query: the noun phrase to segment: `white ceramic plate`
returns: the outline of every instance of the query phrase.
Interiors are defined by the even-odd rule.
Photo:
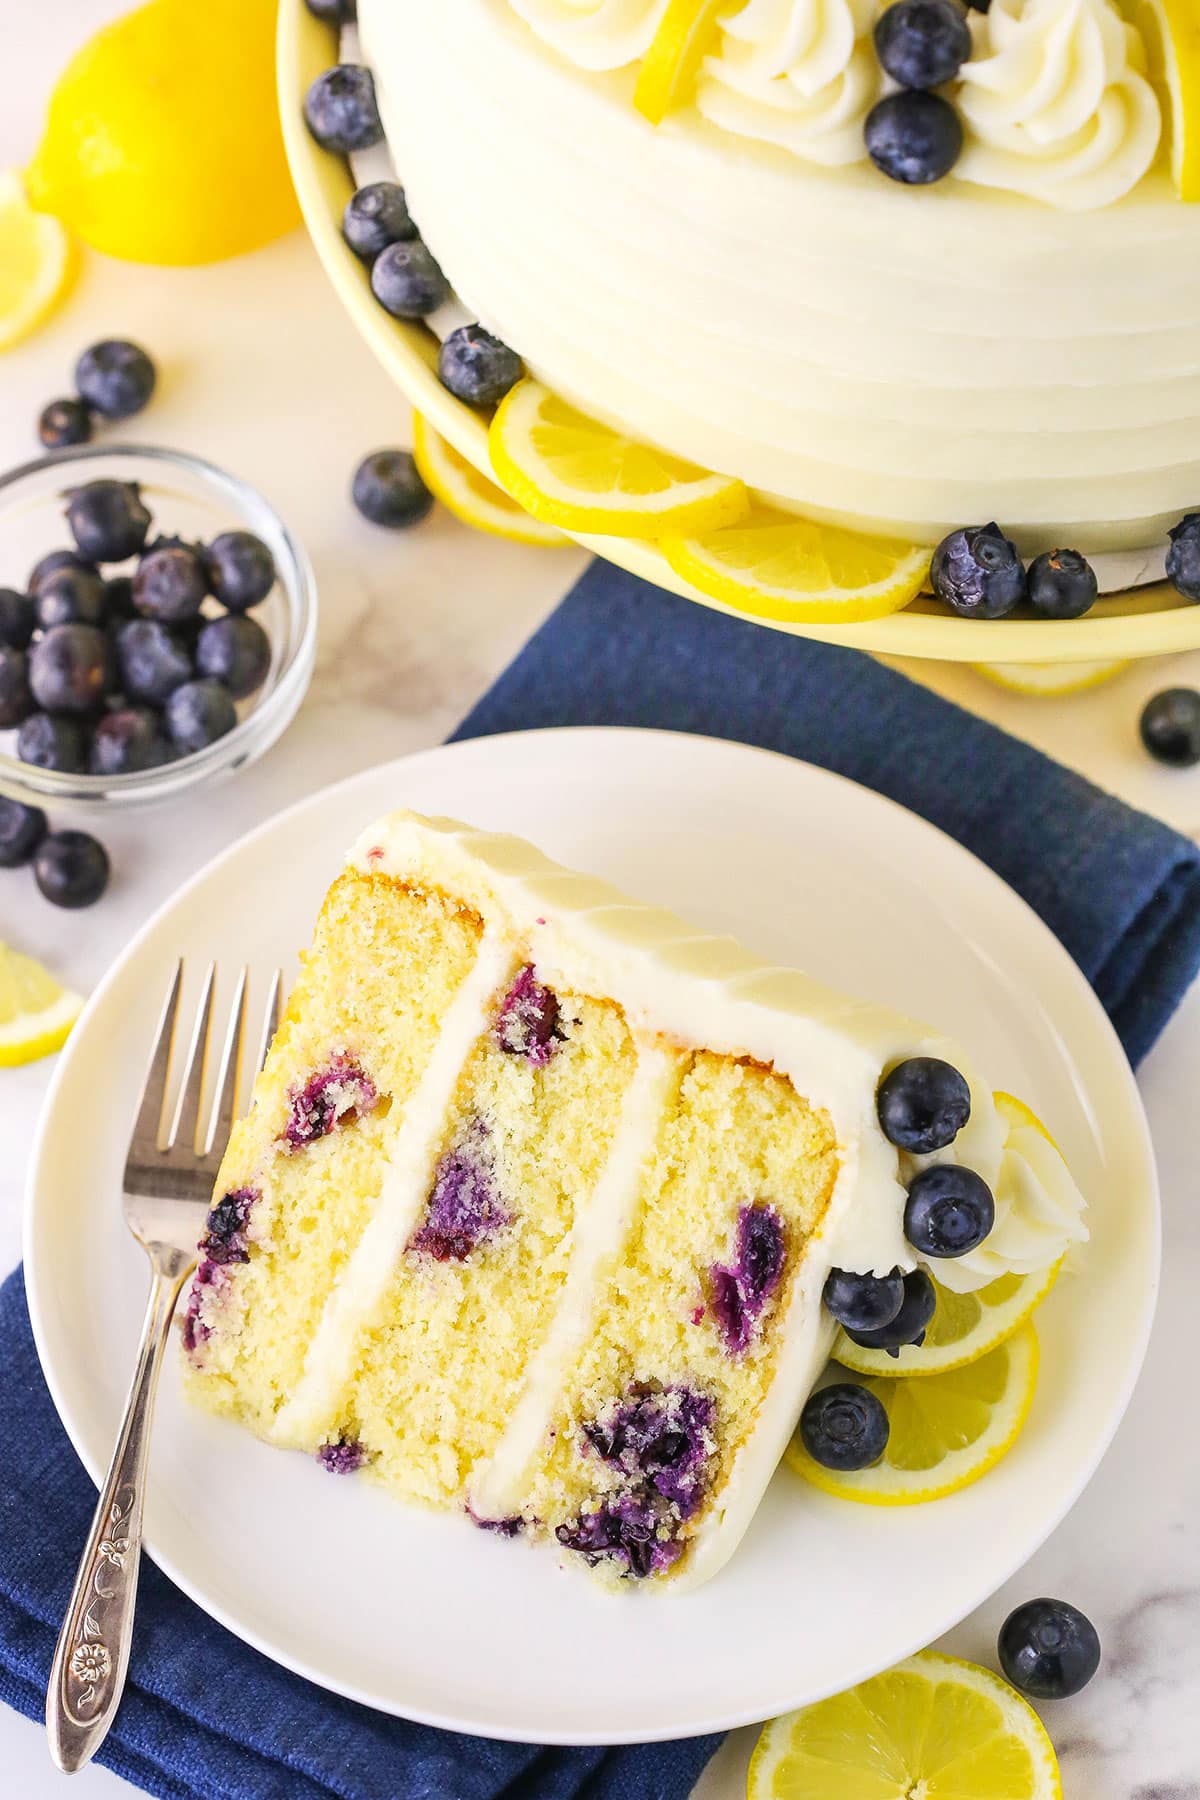
[[[231,848],[152,920],[98,989],[61,1059],[34,1155],[28,1211],[27,1274],[35,1334],[52,1393],[78,1452],[95,1478],[109,1458],[143,1307],[145,1269],[119,1218],[119,1171],[154,1022],[175,956],[220,960],[228,989],[236,965],[249,961],[263,995],[269,970],[307,942],[317,905],[349,842],[371,817],[400,804],[530,836],[555,856],[740,937],[760,952],[930,1019],[970,1043],[995,1082],[1029,1099],[1059,1138],[1091,1203],[1092,1241],[1039,1315],[1044,1367],[1031,1420],[1012,1454],[972,1490],[924,1507],[884,1511],[831,1500],[780,1470],[739,1552],[713,1583],[685,1597],[607,1596],[545,1554],[475,1531],[455,1517],[422,1514],[189,1408],[171,1365],[159,1400],[146,1531],[152,1555],[181,1588],[241,1637],[312,1680],[376,1707],[449,1727],[534,1741],[628,1741],[687,1734],[760,1719],[854,1683],[934,1639],[980,1603],[1029,1557],[1076,1498],[1118,1425],[1143,1356],[1157,1283],[1158,1219],[1155,1177],[1142,1106],[1123,1055],[1093,995],[1057,941],[1011,891],[957,845],[887,800],[802,763],[739,746],[670,734],[593,729],[520,734],[437,749],[360,775],[301,804]]]

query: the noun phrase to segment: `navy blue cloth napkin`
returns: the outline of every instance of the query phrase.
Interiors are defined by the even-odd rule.
[[[859,653],[826,648],[706,611],[596,563],[460,728],[457,737],[568,723],[655,726],[728,737],[804,757],[877,788],[932,820],[993,865],[1047,920],[1093,982],[1134,1060],[1148,1049],[1200,965],[1200,853],[1170,831]],[[181,1800],[684,1800],[718,1740],[618,1749],[545,1749],[471,1739],[394,1720],[319,1690],[266,1660],[209,1619],[145,1562],[129,1687],[100,1759],[155,1795]],[[0,1698],[40,1719],[50,1656],[95,1495],[59,1424],[36,1361],[19,1270],[0,1291]]]

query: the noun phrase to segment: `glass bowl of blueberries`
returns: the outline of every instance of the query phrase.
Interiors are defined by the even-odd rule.
[[[55,801],[112,806],[156,801],[249,764],[274,743],[292,720],[308,687],[314,661],[317,611],[313,575],[304,552],[266,501],[239,479],[198,458],[172,449],[82,447],[54,454],[0,476],[0,793],[29,804]]]

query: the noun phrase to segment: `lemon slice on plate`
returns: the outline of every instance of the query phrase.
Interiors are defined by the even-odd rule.
[[[732,522],[745,512],[749,500],[741,481],[709,473],[584,415],[535,380],[520,381],[501,402],[490,427],[489,448],[493,465],[503,485],[533,517],[568,531],[651,539],[672,531],[701,531]]]
[[[937,1303],[922,1345],[902,1347],[896,1355],[856,1344],[844,1331],[840,1331],[830,1356],[855,1374],[891,1377],[930,1377],[974,1362],[1013,1335],[1025,1323],[1054,1286],[1062,1265],[1061,1260],[1048,1269],[1029,1275],[1006,1274],[974,1293],[956,1294],[944,1288],[932,1277]]]
[[[667,6],[640,69],[633,97],[635,107],[653,124],[659,124],[668,111],[687,102],[691,97],[702,60],[715,38],[719,14],[727,9],[729,0],[668,0]]]
[[[1036,1713],[1013,1688],[983,1667],[926,1650],[854,1688],[768,1723],[759,1737],[748,1772],[747,1800],[944,1800],[1062,1800],[1061,1780],[1054,1749]]]
[[[54,307],[68,285],[73,263],[70,238],[61,223],[49,214],[31,208],[21,178],[13,169],[0,171],[0,350],[6,349],[30,333]]]
[[[40,963],[0,943],[0,1066],[12,1066],[33,1061],[62,1047],[84,1004],[81,996],[63,987]]]
[[[570,541],[558,529],[530,516],[509,494],[485,477],[420,415],[413,413],[413,453],[417,468],[428,488],[460,521],[485,532],[524,544],[552,547],[562,546]]]
[[[1123,671],[1128,665],[1126,660],[1066,663],[979,663],[972,665],[979,674],[1001,686],[1026,695],[1048,697],[1068,695],[1100,685]]]
[[[1195,0],[1136,0],[1135,17],[1142,30],[1152,72],[1160,93],[1165,93],[1169,101],[1169,118],[1171,169],[1176,188],[1183,201],[1200,202],[1200,17]]]
[[[987,1354],[967,1364],[920,1380],[870,1376],[862,1383],[884,1404],[891,1432],[881,1460],[864,1470],[846,1472],[827,1469],[810,1457],[797,1432],[785,1452],[788,1465],[810,1483],[835,1496],[874,1505],[909,1505],[940,1498],[969,1486],[995,1465],[1016,1440],[1032,1405],[1038,1368],[1038,1341],[1033,1325],[1029,1322]]]
[[[762,618],[819,622],[854,622],[886,616],[908,605],[926,585],[931,559],[930,549],[866,537],[758,504],[746,519],[701,535],[668,534],[659,547],[673,570],[706,595],[740,611]]]

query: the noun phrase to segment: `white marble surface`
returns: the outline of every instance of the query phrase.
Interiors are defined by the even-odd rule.
[[[116,874],[105,901],[88,914],[61,914],[39,900],[26,873],[0,874],[0,937],[46,959],[70,982],[87,991],[149,912],[218,849],[293,798],[353,770],[441,739],[571,582],[583,559],[574,551],[529,551],[472,534],[441,513],[410,535],[377,532],[358,519],[346,498],[350,471],[366,449],[407,442],[407,409],[355,337],[300,233],[259,255],[201,271],[152,271],[88,258],[73,298],[44,331],[0,362],[0,467],[30,456],[39,406],[67,388],[75,354],[99,335],[124,334],[144,342],[159,359],[163,384],[150,413],[111,435],[174,444],[208,455],[257,483],[304,536],[318,571],[322,611],[321,651],[310,699],[288,735],[263,762],[226,785],[165,811],[103,823]],[[1162,1303],[1147,1369],[1113,1449],[1077,1508],[1025,1571],[945,1641],[954,1652],[992,1663],[996,1629],[1008,1606],[1035,1593],[1055,1593],[1083,1605],[1097,1622],[1107,1651],[1102,1673],[1082,1697],[1044,1710],[1061,1757],[1068,1800],[1200,1800],[1200,1460],[1195,1443],[1193,1295],[1200,1281],[1200,1219],[1195,1202],[1194,1081],[1200,1058],[1200,991],[1194,991],[1140,1076],[1163,1173],[1167,1250]],[[1006,693],[967,670],[920,667],[909,672],[1039,744],[1139,804],[1188,829],[1200,824],[1200,770],[1179,775],[1156,768],[1137,748],[1136,720],[1142,697],[1173,680],[1200,682],[1200,655],[1133,668],[1110,685],[1068,701],[1037,701]],[[54,7],[20,8],[19,81],[9,81],[0,115],[0,166],[21,161],[33,146],[43,99],[69,45],[118,9],[113,0],[56,0]],[[0,1273],[18,1260],[24,1168],[49,1064],[0,1073]],[[45,1800],[64,1791],[36,1726],[0,1711],[0,1789],[24,1800]],[[731,1737],[696,1791],[700,1800],[735,1800],[754,1734]],[[78,1776],[75,1791],[98,1800],[132,1790],[95,1766]]]

